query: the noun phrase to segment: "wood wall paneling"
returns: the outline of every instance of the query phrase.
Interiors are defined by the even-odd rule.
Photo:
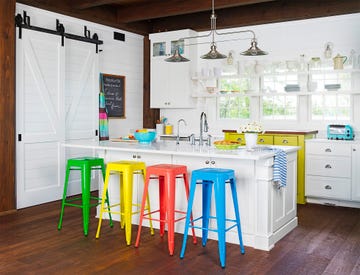
[[[0,165],[1,169],[0,178],[0,212],[5,212],[13,210],[16,208],[15,194],[15,26],[14,22],[15,6],[15,0],[8,0],[6,1],[0,1],[0,96]]]

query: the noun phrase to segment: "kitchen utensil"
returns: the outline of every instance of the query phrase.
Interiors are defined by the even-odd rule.
[[[342,56],[339,54],[338,54],[333,58],[334,66],[334,70],[339,70],[343,69],[343,66],[347,59],[347,57],[346,56]]]

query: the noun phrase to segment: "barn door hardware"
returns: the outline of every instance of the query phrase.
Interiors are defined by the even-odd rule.
[[[61,36],[62,47],[64,44],[64,38],[90,43],[96,44],[96,53],[98,53],[98,45],[103,44],[103,41],[98,39],[98,36],[95,32],[91,38],[90,32],[85,25],[84,28],[84,36],[81,36],[65,32],[65,28],[63,24],[60,23],[58,19],[56,19],[56,30],[53,30],[35,26],[30,25],[30,16],[27,15],[26,11],[23,11],[23,17],[20,13],[15,16],[15,24],[19,29],[19,39],[23,38],[22,37],[22,30],[23,28],[31,30],[38,31]]]

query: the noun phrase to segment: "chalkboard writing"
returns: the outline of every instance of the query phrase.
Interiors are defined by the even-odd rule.
[[[125,76],[112,75],[108,74],[101,74],[102,83],[102,88],[105,95],[105,100],[108,117],[125,118]]]

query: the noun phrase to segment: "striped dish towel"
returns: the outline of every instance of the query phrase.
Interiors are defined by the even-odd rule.
[[[287,178],[287,156],[285,151],[281,149],[274,149],[275,151],[274,161],[273,170],[273,179],[274,185],[278,187],[279,188],[284,187],[286,186]]]

